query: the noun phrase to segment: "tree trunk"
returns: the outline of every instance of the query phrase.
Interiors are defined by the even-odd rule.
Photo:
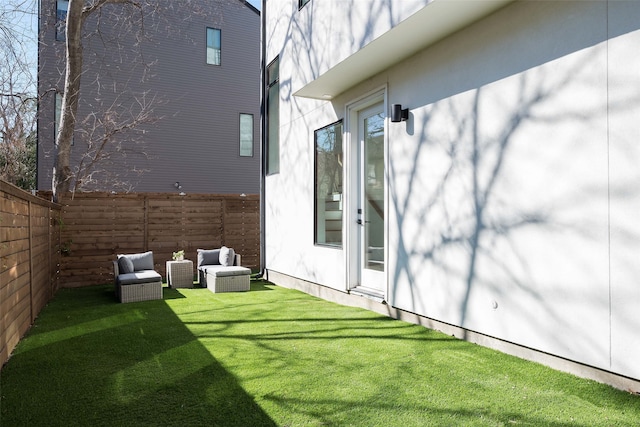
[[[61,115],[58,133],[56,137],[57,152],[55,156],[52,181],[53,199],[57,203],[64,193],[69,192],[72,176],[70,165],[70,157],[74,131],[75,127],[83,63],[82,31],[84,18],[83,14],[84,0],[69,0],[66,24],[66,66],[63,96],[61,110]]]

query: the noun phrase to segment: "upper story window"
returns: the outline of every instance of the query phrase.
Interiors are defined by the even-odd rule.
[[[239,120],[239,131],[240,141],[239,153],[241,157],[253,157],[254,145],[253,131],[254,129],[254,118],[252,114],[240,113]]]
[[[217,65],[221,65],[221,30],[213,28],[206,28],[207,60],[207,64]]]
[[[310,0],[300,0],[298,1],[299,5],[299,9],[300,9],[306,5],[306,4],[310,2]]]
[[[267,128],[266,149],[267,153],[266,166],[266,170],[267,174],[274,174],[279,172],[279,58],[277,58],[269,64],[267,68],[267,105],[266,112]]]
[[[69,0],[57,0],[56,3],[56,40],[60,41],[64,41],[66,38],[66,20],[68,9]]]
[[[57,144],[57,136],[61,118],[62,95],[61,94],[56,92],[55,94],[54,119],[54,144]]]
[[[53,137],[54,145],[58,146],[57,145],[57,141],[58,131],[61,123],[61,118],[62,100],[63,96],[61,93],[55,92],[54,111],[54,133]],[[74,140],[73,138],[70,145],[74,145]]]

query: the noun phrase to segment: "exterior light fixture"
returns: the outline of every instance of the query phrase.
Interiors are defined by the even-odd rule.
[[[402,109],[402,105],[400,104],[392,104],[391,109],[391,122],[399,122],[408,120],[409,114],[409,110],[408,108]]]
[[[183,188],[182,187],[181,185],[177,180],[174,185],[175,188],[179,190]]]

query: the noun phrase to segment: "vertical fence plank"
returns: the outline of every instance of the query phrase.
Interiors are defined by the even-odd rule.
[[[149,250],[149,233],[148,220],[149,204],[149,200],[146,196],[144,199],[144,205],[143,209],[144,215],[144,248],[143,248],[145,252]]]

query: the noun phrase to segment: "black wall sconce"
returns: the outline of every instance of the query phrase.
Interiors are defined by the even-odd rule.
[[[391,109],[391,122],[399,122],[408,120],[409,114],[409,110],[408,108],[402,109],[402,105],[400,104],[392,104]]]

